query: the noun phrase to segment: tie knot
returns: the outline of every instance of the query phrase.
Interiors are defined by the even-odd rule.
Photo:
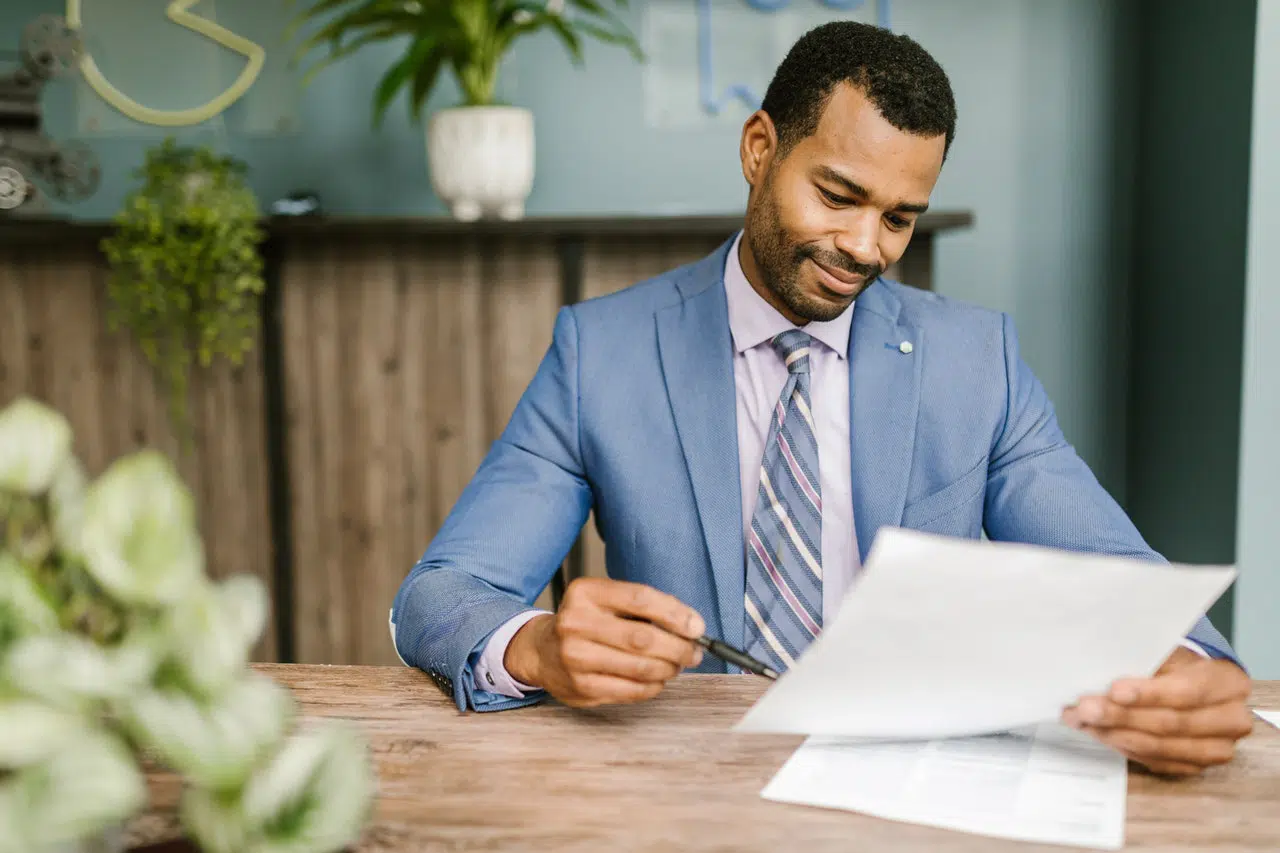
[[[793,329],[781,333],[772,339],[772,345],[783,359],[787,366],[790,373],[794,374],[809,373],[809,357],[812,339],[808,334],[798,329]]]

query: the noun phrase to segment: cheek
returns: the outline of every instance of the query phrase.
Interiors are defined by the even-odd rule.
[[[821,235],[826,233],[831,229],[833,211],[811,192],[806,191],[805,186],[794,186],[780,180],[773,197],[773,203],[777,214],[778,224],[790,243],[800,245],[814,241]]]
[[[841,228],[840,214],[813,194],[796,198],[794,214],[796,229],[804,238],[801,242],[810,242]]]

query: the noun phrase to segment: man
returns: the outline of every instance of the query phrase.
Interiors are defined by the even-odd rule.
[[[710,257],[613,295],[560,310],[551,347],[510,422],[394,601],[391,632],[401,658],[426,671],[465,708],[497,711],[551,696],[575,707],[645,700],[683,669],[727,671],[689,641],[706,631],[783,670],[830,620],[879,528],[888,525],[966,536],[1158,559],[1062,436],[1044,390],[1020,357],[1010,318],[883,280],[880,274],[902,255],[943,166],[957,121],[952,91],[942,68],[911,39],[865,25],[841,21],[814,29],[793,46],[741,136],[740,159],[750,191],[745,229]],[[1117,682],[1106,696],[1085,697],[1063,717],[1161,774],[1188,774],[1231,758],[1235,742],[1249,731],[1248,680],[1222,636],[1204,618],[1154,678]],[[529,607],[559,566],[593,507],[606,545],[609,577],[571,583],[556,615]]]

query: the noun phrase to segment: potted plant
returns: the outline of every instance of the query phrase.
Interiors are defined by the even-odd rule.
[[[345,722],[295,725],[292,697],[281,685],[247,667],[246,660],[265,623],[268,597],[257,578],[237,575],[216,584],[206,576],[189,494],[164,456],[148,450],[120,459],[91,483],[73,454],[71,428],[59,413],[26,398],[0,410],[0,850],[45,853],[119,850],[127,820],[147,806],[144,762],[176,771],[185,784],[179,813],[187,836],[207,853],[333,853],[358,838],[370,810],[375,782],[365,739]]]
[[[194,365],[207,367],[220,355],[238,365],[252,348],[259,325],[259,299],[265,288],[258,248],[263,238],[257,200],[247,181],[245,164],[207,148],[179,147],[171,137],[148,153],[138,174],[143,184],[129,195],[115,221],[116,231],[101,243],[110,266],[108,289],[111,327],[130,330],[154,369],[167,399],[171,419],[185,446],[190,440],[187,399],[190,372]]]
[[[374,42],[404,40],[404,52],[378,82],[373,101],[374,124],[378,125],[391,101],[403,88],[408,90],[412,119],[417,121],[442,69],[451,68],[462,90],[462,104],[435,112],[427,122],[427,149],[431,181],[438,196],[449,205],[454,217],[467,222],[492,213],[509,220],[522,217],[534,174],[534,118],[529,110],[496,102],[496,90],[502,60],[518,38],[549,29],[563,44],[575,64],[581,65],[584,39],[594,39],[626,47],[638,59],[643,57],[637,42],[610,5],[626,7],[626,0],[301,0],[309,4],[295,20],[294,27],[317,22],[320,27],[300,44],[300,56],[323,46],[329,53],[308,72],[307,80],[323,68]]]

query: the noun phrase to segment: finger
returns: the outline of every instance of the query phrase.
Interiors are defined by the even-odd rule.
[[[1094,729],[1086,726],[1085,730],[1102,742],[1132,758],[1143,761],[1175,762],[1203,767],[1228,763],[1235,755],[1235,741],[1227,738],[1160,737],[1144,732],[1127,729]]]
[[[700,649],[694,643],[649,623],[624,619],[607,612],[578,608],[563,610],[558,617],[557,629],[562,645],[571,640],[586,640],[639,656],[661,659],[683,668],[693,665]]]
[[[675,597],[646,585],[619,581],[609,581],[592,590],[596,604],[615,613],[639,618],[655,624],[675,634],[690,639],[695,639],[703,635],[706,629],[705,622],[698,613]]]
[[[1249,695],[1251,684],[1247,675],[1232,662],[1206,659],[1170,670],[1149,679],[1123,679],[1113,683],[1106,697],[1120,705],[1189,709],[1236,700],[1242,701]]]
[[[1253,725],[1252,715],[1242,702],[1235,701],[1188,710],[1170,708],[1129,707],[1115,703],[1103,697],[1085,697],[1063,718],[1068,725],[1079,724],[1100,728],[1124,728],[1142,731],[1161,736],[1179,735],[1196,737],[1217,736],[1237,739],[1251,733]]]
[[[566,670],[575,674],[603,674],[623,678],[640,683],[663,683],[678,674],[681,668],[678,664],[664,659],[633,654],[622,650],[585,639],[569,638],[562,643],[560,654]]]
[[[596,673],[589,673],[571,677],[572,694],[557,698],[571,707],[596,707],[609,704],[623,704],[639,702],[654,698],[660,693],[664,685],[660,683],[651,683],[643,684],[614,676]]]

